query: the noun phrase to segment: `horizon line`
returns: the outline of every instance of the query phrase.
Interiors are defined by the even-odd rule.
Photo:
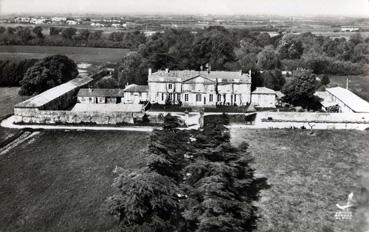
[[[91,12],[79,13],[75,12],[67,13],[40,12],[27,13],[26,11],[21,13],[1,13],[0,18],[12,16],[64,16],[62,15],[69,16],[76,16],[78,17],[91,15],[94,16],[102,16],[106,15],[110,17],[129,16],[136,16],[134,15],[141,16],[197,16],[201,17],[208,16],[228,16],[226,17],[235,16],[265,16],[263,17],[270,16],[281,17],[285,18],[292,17],[325,17],[332,18],[336,17],[359,18],[369,18],[369,15],[359,14],[315,14],[311,13],[307,14],[283,14],[273,13],[269,14],[263,13],[237,13],[233,14],[221,13],[165,13],[146,13],[142,12],[120,13],[105,13]]]

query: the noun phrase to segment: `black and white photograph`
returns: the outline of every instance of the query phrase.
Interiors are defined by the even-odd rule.
[[[369,0],[39,0],[0,0],[0,232],[279,232],[369,232]]]

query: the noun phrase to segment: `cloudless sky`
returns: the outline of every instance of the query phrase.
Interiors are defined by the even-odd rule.
[[[31,14],[42,13],[60,13],[83,14],[87,13],[116,14],[132,14],[136,13],[147,14],[242,14],[268,14],[291,15],[336,15],[369,16],[369,0],[0,0],[0,15],[8,14],[33,13]]]

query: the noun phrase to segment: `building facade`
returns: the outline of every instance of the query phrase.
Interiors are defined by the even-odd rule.
[[[251,98],[252,103],[255,107],[264,108],[276,108],[277,102],[277,94],[274,90],[264,87],[257,87],[252,93],[252,100]]]
[[[149,90],[147,85],[140,85],[133,84],[126,86],[126,88],[124,90],[124,96],[123,100],[125,104],[141,104],[139,103],[144,102],[148,101],[148,94]]]
[[[116,104],[123,103],[124,93],[122,89],[97,89],[87,88],[83,88],[79,90],[77,97],[79,103],[88,104]]]
[[[148,85],[140,85],[132,84],[123,89],[110,89],[88,88],[83,88],[79,90],[78,95],[78,103],[89,104],[138,104],[142,102],[148,101]]]
[[[190,70],[178,71],[171,71],[167,70],[152,73],[149,69],[148,81],[149,89],[149,99],[151,103],[166,104],[166,103],[177,104],[181,104],[184,106],[201,106],[234,105],[241,106],[250,104],[251,100],[251,73],[234,72],[218,71],[194,71]]]

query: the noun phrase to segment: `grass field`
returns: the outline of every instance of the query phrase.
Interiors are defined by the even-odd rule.
[[[346,80],[348,77],[349,81],[349,89],[355,93],[359,96],[368,101],[369,101],[369,75],[364,75],[360,76],[330,76],[331,85],[337,85],[346,88]]]
[[[43,58],[50,55],[61,54],[66,55],[78,63],[83,62],[91,63],[95,64],[109,62],[116,62],[120,60],[123,56],[129,52],[129,49],[102,48],[80,47],[68,47],[46,46],[0,46],[0,55],[1,59],[19,60],[24,59],[30,59],[34,58],[38,59]]]
[[[312,134],[305,130],[254,130],[236,129],[231,131],[232,143],[236,145],[243,141],[247,141],[250,145],[250,150],[255,158],[253,166],[257,174],[267,177],[270,188],[262,191],[260,202],[256,203],[260,208],[261,217],[258,223],[258,232],[283,231],[305,232],[309,231],[336,232],[346,232],[350,231],[363,232],[369,230],[369,226],[364,218],[369,218],[369,132],[349,131],[316,131]],[[354,197],[357,206],[353,209],[353,220],[335,220],[335,213],[340,210],[336,207],[336,203],[346,204],[347,197],[350,192],[354,192]]]
[[[111,186],[114,176],[112,172],[116,165],[126,168],[134,168],[143,166],[144,158],[140,150],[146,148],[149,134],[134,132],[83,132],[45,131],[0,157],[0,231],[116,231],[117,222],[104,211],[104,201],[113,191]]]
[[[13,109],[14,105],[26,99],[26,97],[22,97],[18,95],[19,88],[16,88],[12,87],[10,88],[0,88],[0,118],[1,118],[6,115],[11,114],[13,113]],[[1,127],[0,128],[0,142],[11,136],[15,134],[17,130],[9,129]]]

